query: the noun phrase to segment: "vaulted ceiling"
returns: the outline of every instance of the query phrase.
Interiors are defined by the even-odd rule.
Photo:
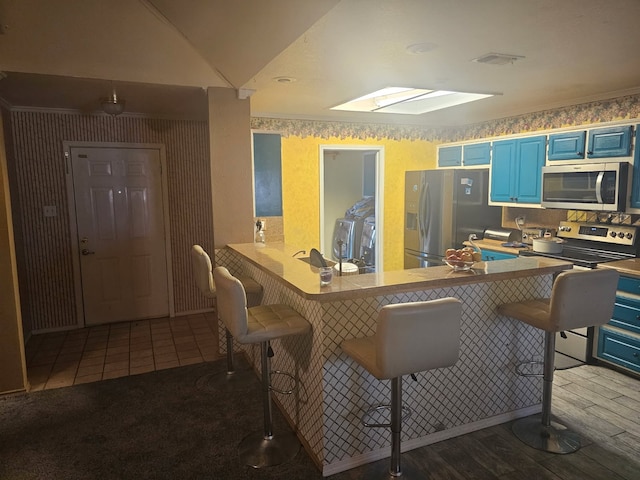
[[[10,107],[73,109],[88,113],[99,110],[99,98],[108,95],[113,85],[127,102],[126,112],[206,118],[206,87],[239,88],[250,97],[252,116],[443,126],[467,124],[627,94],[640,93],[640,65],[637,54],[640,47],[640,2],[636,0],[482,0],[187,0],[0,0],[0,90],[0,99]],[[496,93],[493,98],[417,116],[332,111],[330,107],[386,86],[399,86]],[[489,52],[523,57],[502,66],[471,61]],[[420,43],[420,54],[407,48]]]

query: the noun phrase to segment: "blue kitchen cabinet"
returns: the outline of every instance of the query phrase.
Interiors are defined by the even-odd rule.
[[[491,250],[483,249],[481,252],[482,257],[482,261],[488,261],[517,258],[517,255],[500,252]]]
[[[640,125],[637,125],[635,129],[635,144],[633,176],[632,185],[631,199],[630,204],[631,208],[640,208],[640,134],[639,129]]]
[[[491,166],[491,186],[490,197],[492,202],[501,202],[539,204],[541,195],[541,170],[545,162],[546,152],[546,136],[537,136],[518,139],[499,141],[493,143],[493,156]]]
[[[620,276],[614,310],[610,322],[603,326],[598,327],[596,350],[596,358],[635,372],[640,372],[640,298],[638,294],[640,290],[640,278]]]
[[[547,158],[551,161],[561,160],[584,159],[585,157],[585,149],[586,131],[581,131],[572,132],[549,135],[548,151]]]
[[[491,142],[483,142],[483,143],[464,145],[463,150],[463,165],[466,166],[489,165],[491,157]]]
[[[618,127],[614,127],[594,129],[589,131],[589,136],[587,154],[588,158],[626,157],[630,155],[631,151],[631,143],[633,126],[622,126]]]
[[[438,149],[438,167],[445,167],[462,166],[462,146],[453,146],[451,147],[442,147]]]

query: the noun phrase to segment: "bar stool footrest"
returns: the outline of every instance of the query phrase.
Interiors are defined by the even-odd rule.
[[[552,453],[563,454],[572,453],[580,449],[581,445],[580,437],[563,425],[556,422],[551,421],[549,426],[544,426],[542,422],[542,415],[538,414],[530,417],[522,418],[514,422],[512,426],[512,430],[515,436],[524,443],[536,449]]]
[[[270,378],[270,390],[277,393],[281,394],[288,395],[292,394],[297,388],[298,382],[294,375],[290,373],[278,370],[274,370],[269,373],[271,373],[271,379],[275,375],[281,375],[289,378],[292,383],[291,389],[285,390],[281,390],[274,387],[273,386]]]
[[[522,362],[516,365],[515,371],[517,375],[524,377],[544,377],[542,370],[544,366],[544,361],[530,361],[528,362]],[[539,367],[540,371],[537,370]]]
[[[361,420],[363,425],[368,428],[391,428],[391,422],[385,423],[371,423],[368,421],[374,413],[376,413],[387,410],[391,411],[391,405],[385,404],[377,405],[370,408],[364,413]],[[407,407],[402,407],[402,421],[404,421],[410,417],[413,411]]]

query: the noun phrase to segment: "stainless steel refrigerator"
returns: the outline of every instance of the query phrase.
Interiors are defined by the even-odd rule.
[[[405,253],[404,268],[414,268],[444,265],[444,251],[448,248],[460,248],[473,232],[480,238],[486,228],[501,227],[502,208],[488,205],[489,169],[440,169],[436,170],[412,171],[406,172],[405,181],[405,220],[404,233]]]

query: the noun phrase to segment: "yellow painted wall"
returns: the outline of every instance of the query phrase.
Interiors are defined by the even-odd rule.
[[[363,145],[384,147],[384,238],[382,242],[384,250],[384,270],[403,269],[404,187],[404,171],[435,168],[436,164],[436,143],[423,140],[394,140],[374,138],[365,139],[349,137],[341,138],[336,137],[302,136],[291,135],[282,138],[282,163],[284,238],[287,243],[304,248],[310,245],[319,245],[320,241],[319,213],[320,209],[320,145]]]

